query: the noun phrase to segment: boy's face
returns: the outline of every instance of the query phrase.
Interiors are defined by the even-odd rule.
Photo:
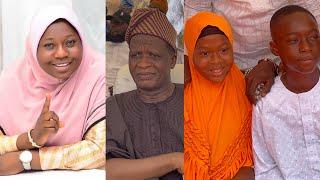
[[[316,68],[320,58],[320,43],[319,32],[318,28],[317,23],[311,16],[303,12],[297,12],[292,14],[286,15],[280,18],[276,23],[273,30],[272,29],[273,40],[270,44],[271,50],[276,56],[280,56],[281,60],[284,65],[286,71],[293,71],[302,74],[308,74],[313,72]]]

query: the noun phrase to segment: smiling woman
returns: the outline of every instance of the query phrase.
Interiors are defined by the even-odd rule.
[[[33,18],[26,43],[26,52],[24,57],[6,69],[0,78],[0,166],[0,175],[16,174],[26,170],[73,169],[73,170],[98,168],[105,164],[105,97],[106,93],[105,84],[105,61],[104,57],[96,53],[87,45],[76,16],[72,9],[61,6],[52,6],[40,10]]]
[[[67,21],[63,19],[58,19],[50,25],[42,36],[39,43],[37,53],[37,57],[40,67],[49,74],[54,77],[60,79],[65,79],[69,78],[74,71],[79,67],[81,62],[83,49],[81,40],[75,28]]]

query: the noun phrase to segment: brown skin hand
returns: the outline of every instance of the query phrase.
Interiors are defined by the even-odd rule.
[[[268,93],[270,92],[271,88],[274,83],[274,79],[276,75],[276,71],[275,67],[273,63],[269,61],[261,61],[261,62],[257,64],[245,78],[246,82],[246,94],[248,98],[252,104],[256,104],[259,99],[256,98],[256,94],[255,93],[257,88],[259,84],[264,84],[264,86],[262,90],[261,95],[263,97]]]
[[[233,180],[254,180],[254,172],[253,168],[249,167],[241,167],[237,173],[232,179]]]
[[[136,180],[154,178],[160,177],[172,171],[176,170],[183,175],[184,163],[184,154],[181,152],[175,152],[171,153],[168,153],[141,159],[132,159],[114,158],[106,161],[107,177],[108,180],[116,180],[120,179],[127,180]]]
[[[57,133],[59,129],[63,127],[63,125],[58,116],[55,112],[49,110],[50,108],[51,95],[46,95],[46,99],[43,106],[40,116],[35,126],[32,130],[31,132],[31,136],[33,140],[37,145],[42,146],[46,143],[50,135]],[[19,150],[34,149],[32,145],[29,141],[27,133],[24,133],[18,137],[17,142],[17,147]]]
[[[11,175],[17,174],[22,172],[24,169],[22,164],[20,160],[19,161],[19,156],[22,151],[17,151],[19,152],[13,152],[7,153],[1,156],[0,157],[0,176]],[[34,170],[41,170],[40,160],[39,153],[37,150],[32,150],[31,152],[33,158],[31,162],[31,169]]]

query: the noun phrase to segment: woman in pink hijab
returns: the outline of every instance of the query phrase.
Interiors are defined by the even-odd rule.
[[[106,113],[105,106],[106,91],[105,72],[105,60],[104,56],[94,53],[86,43],[77,19],[72,9],[60,6],[53,6],[41,10],[34,16],[30,27],[30,31],[26,41],[26,48],[24,57],[3,71],[0,78],[0,175],[6,175],[19,173],[26,170],[71,169],[75,170],[97,168],[105,164],[105,131],[106,127],[105,120]]]

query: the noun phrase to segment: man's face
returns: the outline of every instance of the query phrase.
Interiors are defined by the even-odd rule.
[[[166,86],[171,82],[170,77],[170,71],[175,65],[176,61],[176,57],[175,53],[170,51],[166,42],[159,38],[153,36],[147,35],[137,35],[132,38],[130,42],[129,65],[130,72],[138,88],[149,91],[156,90],[162,87]]]
[[[114,22],[111,21],[110,26],[110,32],[108,34],[108,39],[109,37],[110,41],[115,42],[123,42],[125,39],[125,35],[128,25],[128,23]]]
[[[317,67],[319,61],[320,53],[320,47],[319,32],[318,28],[317,23],[309,14],[302,12],[297,12],[292,14],[286,15],[282,17],[276,22],[275,27],[272,31],[274,41],[270,43],[271,49],[274,54],[280,57],[284,65],[285,71],[292,71],[301,74],[308,74],[313,72]]]

